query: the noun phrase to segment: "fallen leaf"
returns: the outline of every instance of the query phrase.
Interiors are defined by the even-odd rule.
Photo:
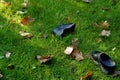
[[[96,39],[97,43],[99,43],[103,41],[102,38],[98,38]]]
[[[70,17],[66,17],[66,21],[70,21]]]
[[[72,40],[72,46],[67,47],[64,52],[65,54],[70,55],[74,58],[79,61],[84,59],[82,55],[82,52],[79,52],[78,47],[77,49],[78,45],[78,39],[76,38]]]
[[[90,80],[88,79],[92,76],[92,72],[90,71],[88,71],[85,76],[82,76],[80,80],[87,80],[85,79]]]
[[[91,3],[93,1],[91,0],[81,0],[87,3]]]
[[[64,52],[65,54],[70,55],[73,51],[73,46],[70,46],[66,48]]]
[[[48,36],[48,34],[46,32],[45,34],[41,34],[40,37],[41,38],[47,38]]]
[[[37,55],[35,57],[36,60],[40,60],[41,56]]]
[[[5,8],[6,7],[8,7],[12,4],[9,2],[8,2],[4,3]]]
[[[109,37],[111,33],[109,32],[111,31],[106,30],[102,30],[102,33],[101,31],[100,36],[104,36]]]
[[[75,59],[79,61],[84,59],[82,55],[82,52],[79,52],[78,47],[78,38],[74,38],[72,41],[73,51],[71,55],[74,57],[75,57]]]
[[[78,38],[74,38],[72,41],[72,46],[74,47],[78,47]]]
[[[0,72],[0,78],[4,77],[3,76]]]
[[[49,61],[53,58],[53,55],[50,55],[46,56],[36,56],[38,60],[40,60],[41,65],[42,64],[45,63]]]
[[[6,52],[5,57],[8,58],[10,57],[11,53],[10,52]]]
[[[32,34],[27,32],[21,31],[18,33],[25,38],[31,38],[32,36]]]
[[[84,59],[82,55],[82,52],[79,52],[79,51],[76,46],[75,48],[74,46],[73,51],[71,55],[74,57],[75,57],[75,59],[79,61]]]
[[[99,25],[100,28],[105,29],[109,29],[110,24],[106,21],[102,21]]]
[[[34,21],[36,19],[29,17],[31,16],[27,16],[25,17],[21,20],[21,24],[26,25],[27,25]]]
[[[4,1],[6,0],[1,0],[1,4],[2,2],[3,6],[8,7],[12,4],[9,2]]]

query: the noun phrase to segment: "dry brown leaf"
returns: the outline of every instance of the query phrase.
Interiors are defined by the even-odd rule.
[[[66,21],[70,21],[70,17],[66,17]]]
[[[103,41],[102,38],[98,38],[96,39],[97,43],[99,43]]]
[[[3,6],[8,7],[12,4],[9,2],[7,2],[3,0],[1,0],[1,4],[2,2]]]
[[[64,51],[65,54],[70,55],[73,51],[73,46],[68,46],[70,47],[67,47]]]
[[[34,21],[36,19],[29,17],[31,16],[27,16],[25,17],[21,20],[21,24],[26,25],[27,25]]]
[[[25,38],[31,38],[32,36],[32,34],[27,32],[21,31],[18,33]]]
[[[102,21],[99,25],[100,28],[105,29],[109,29],[110,24],[106,21]]]
[[[109,37],[111,33],[110,32],[109,30],[102,30],[102,33],[101,31],[100,36],[104,36]]]
[[[79,51],[76,46],[75,48],[74,46],[73,51],[71,55],[74,57],[75,57],[75,59],[79,61],[84,59],[82,55],[82,52],[79,52]]]
[[[90,71],[88,71],[85,76],[82,76],[80,80],[84,80],[88,79],[89,80],[89,79],[92,75],[92,72]]]
[[[47,56],[41,56],[40,58],[40,62],[41,64],[45,63],[49,61],[53,58],[53,55],[49,55]]]
[[[78,39],[76,38],[72,40],[72,46],[67,47],[64,52],[65,54],[70,55],[75,58],[75,59],[79,61],[84,59],[82,55],[82,52],[79,52],[78,47]]]

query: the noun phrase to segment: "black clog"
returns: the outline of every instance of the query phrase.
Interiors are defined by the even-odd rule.
[[[53,33],[59,36],[64,36],[68,33],[69,33],[73,32],[75,28],[75,24],[73,23],[69,23],[67,24],[62,24],[57,27],[53,29]]]
[[[99,64],[100,64],[102,71],[107,74],[113,73],[115,70],[115,66],[116,66],[114,61],[106,54],[99,51],[93,51],[91,54],[94,61],[95,62]]]

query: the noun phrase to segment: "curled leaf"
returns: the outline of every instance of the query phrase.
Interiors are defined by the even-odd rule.
[[[82,52],[78,52],[80,51],[76,48],[78,47],[74,47],[73,50],[72,54],[71,54],[75,59],[79,61],[84,59],[82,55]]]
[[[78,39],[76,37],[73,41],[72,39],[72,46],[67,47],[64,52],[65,54],[70,55],[74,58],[79,61],[84,59],[82,55],[82,52],[79,52],[78,47]]]
[[[37,59],[41,61],[40,62],[41,64],[45,63],[49,61],[53,58],[53,55],[50,55],[46,56],[37,56]]]
[[[25,38],[31,38],[32,36],[32,34],[27,32],[21,31],[18,33]]]
[[[70,55],[73,51],[73,46],[70,46],[66,48],[64,52],[65,54]]]
[[[108,28],[109,30],[110,25],[107,21],[103,21],[99,23],[99,24],[95,22],[94,21],[93,26],[95,26],[99,28],[107,30]]]
[[[27,25],[34,21],[36,19],[29,17],[31,16],[27,16],[25,17],[21,20],[21,24],[26,25]]]
[[[109,37],[111,33],[109,32],[111,31],[106,30],[102,30],[101,34],[100,35],[100,36],[104,36]]]
[[[88,79],[92,76],[92,72],[90,71],[88,71],[85,76],[82,76],[80,80],[87,80],[85,79],[90,80]]]
[[[110,24],[106,21],[102,21],[99,25],[100,28],[105,29],[109,29]]]

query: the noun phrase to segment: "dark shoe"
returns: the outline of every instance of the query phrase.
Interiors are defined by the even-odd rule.
[[[114,72],[115,70],[115,65],[116,67],[115,63],[107,54],[103,53],[101,54],[100,55],[98,60],[100,61],[102,71],[107,74],[110,74]]]
[[[115,67],[115,63],[107,54],[103,53],[98,56],[98,60],[99,60],[103,67],[107,67],[111,68]]]
[[[102,53],[99,51],[93,51],[91,54],[92,57],[94,62],[97,64],[100,64],[98,58],[98,56]]]
[[[109,74],[114,72],[115,70],[115,66],[116,66],[114,61],[106,54],[99,51],[94,51],[90,54],[92,54],[92,57],[94,61],[101,65],[101,68],[104,73]]]
[[[65,34],[73,32],[75,28],[75,24],[71,23],[67,23],[69,24],[63,24],[53,29],[53,33],[58,35],[61,36],[65,36]]]

